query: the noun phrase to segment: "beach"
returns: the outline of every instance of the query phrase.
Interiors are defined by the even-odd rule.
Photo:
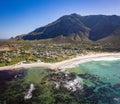
[[[86,103],[96,101],[95,104],[99,101],[104,102],[109,102],[107,104],[112,101],[112,104],[116,104],[120,103],[120,71],[119,69],[120,65],[120,53],[89,53],[89,54],[77,56],[75,58],[59,62],[53,63],[49,63],[39,62],[28,64],[24,64],[21,62],[15,65],[0,67],[0,80],[1,87],[0,91],[4,93],[0,93],[0,100],[4,102],[5,100],[10,102],[10,101],[17,104],[16,102],[22,101],[22,103],[31,102],[41,101],[41,100],[46,102],[47,98],[52,100],[61,101],[58,97],[65,99],[66,101],[69,98],[70,101],[74,101],[74,103],[78,104],[80,103],[75,103],[78,101],[78,97],[84,103],[85,100],[85,104]],[[11,95],[12,97],[14,99],[11,99]],[[51,104],[57,104],[55,103],[57,102],[53,103]],[[67,99],[66,98],[66,97],[63,96],[67,96]],[[46,103],[41,103],[44,104]],[[87,102],[86,101],[87,98]]]
[[[26,68],[37,67],[44,67],[49,68],[53,70],[57,70],[58,69],[63,70],[67,68],[71,68],[75,67],[80,64],[83,63],[91,61],[99,61],[104,60],[109,61],[116,60],[120,60],[120,53],[89,53],[85,55],[81,55],[76,57],[72,59],[70,59],[63,61],[54,63],[50,63],[38,62],[27,64],[22,64],[24,63],[8,66],[0,67],[0,70],[14,70],[22,68]]]

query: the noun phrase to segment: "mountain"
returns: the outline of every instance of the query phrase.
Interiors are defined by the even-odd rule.
[[[120,16],[112,15],[113,16],[98,15],[93,15],[91,16],[85,16],[80,18],[80,19],[85,25],[91,29],[89,36],[89,39],[93,40],[97,40],[102,39],[111,35],[113,35],[116,30],[120,29]]]
[[[83,16],[76,14],[72,14],[70,15],[66,15],[51,23],[45,26],[38,28],[31,32],[27,34],[17,36],[16,39],[33,40],[38,39],[36,40],[43,39],[48,39],[59,38],[59,37],[75,40],[90,40],[94,41],[101,40],[103,39],[104,41],[107,40],[111,40],[106,38],[111,37],[113,37],[110,39],[113,39],[115,34],[115,37],[120,37],[120,16],[113,15],[109,16],[103,15],[95,15]]]

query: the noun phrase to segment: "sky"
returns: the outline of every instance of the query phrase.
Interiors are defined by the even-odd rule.
[[[120,0],[0,0],[0,39],[7,39],[11,37],[14,37],[21,34],[26,34],[32,31],[37,28],[48,24],[49,23],[54,21],[64,15],[68,15],[74,13],[75,13],[79,14],[83,16],[88,15],[95,15],[99,14],[110,15],[120,15]]]

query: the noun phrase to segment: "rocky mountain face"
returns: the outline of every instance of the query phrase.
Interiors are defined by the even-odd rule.
[[[101,39],[108,41],[114,40],[114,37],[118,39],[119,36],[120,38],[120,16],[113,15],[109,16],[103,15],[95,15],[83,16],[76,14],[72,14],[70,15],[66,15],[51,23],[43,27],[38,28],[31,32],[27,34],[17,36],[16,39],[33,40],[38,39],[36,40],[43,39],[60,38],[62,37],[75,40],[90,40],[94,41],[103,40]]]

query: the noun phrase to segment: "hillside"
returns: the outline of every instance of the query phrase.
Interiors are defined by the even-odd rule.
[[[114,34],[116,38],[117,37],[120,37],[120,16],[113,15],[109,16],[103,15],[97,15],[83,16],[76,14],[72,14],[70,15],[66,15],[51,23],[45,26],[38,28],[31,32],[27,34],[17,36],[16,39],[33,40],[45,39],[56,38],[62,37],[63,38],[74,40],[82,41],[87,40],[87,41],[90,40],[94,41],[101,40],[103,39],[105,42],[105,40],[108,41],[108,40],[110,41],[114,40]],[[107,39],[108,37],[112,37],[111,39]]]

